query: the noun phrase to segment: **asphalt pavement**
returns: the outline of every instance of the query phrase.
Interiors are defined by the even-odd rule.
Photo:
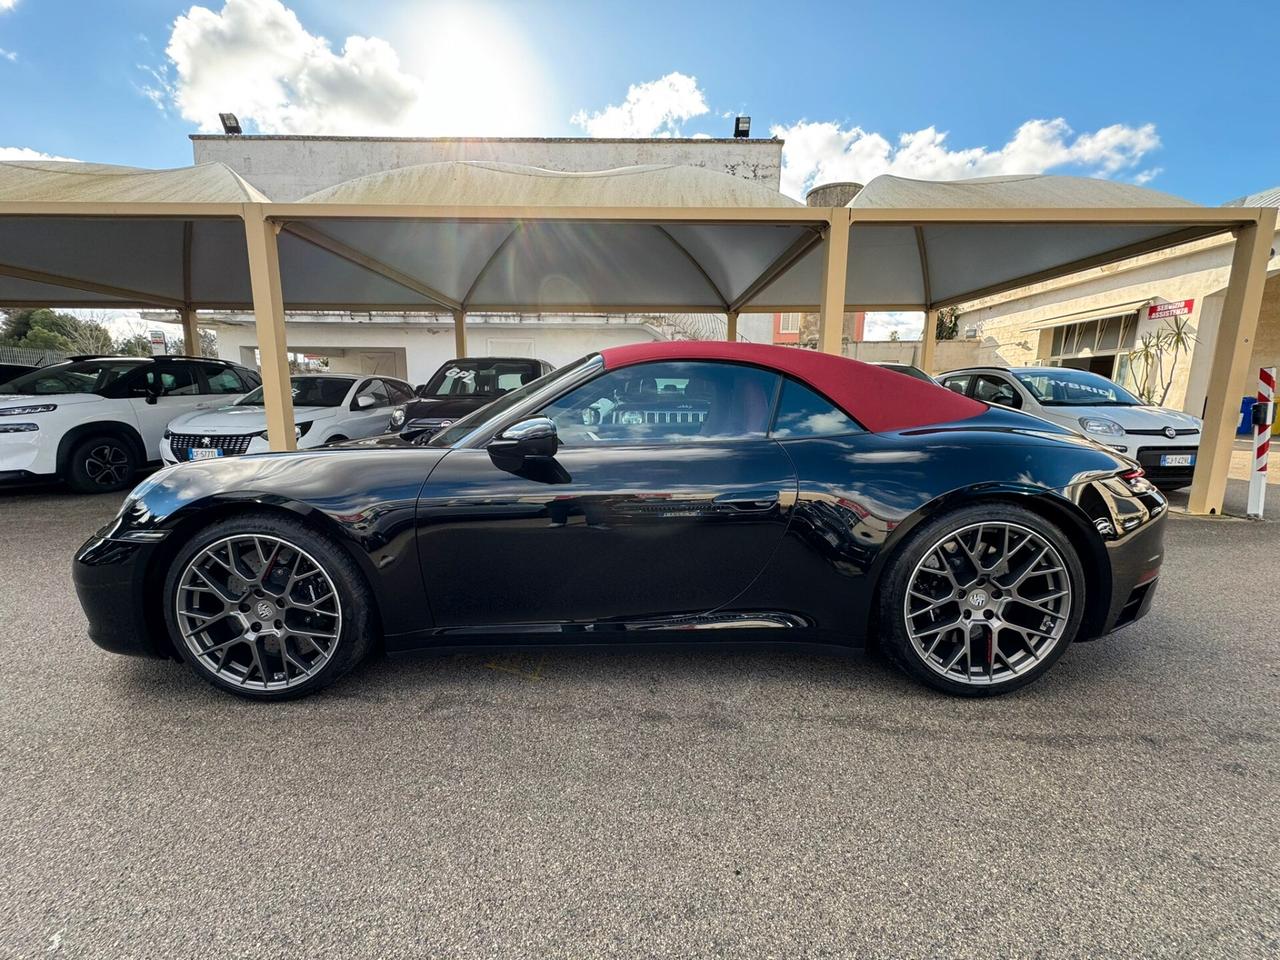
[[[1280,954],[1280,544],[1275,523],[1171,517],[1165,573],[1150,617],[1108,640],[1073,647],[1037,686],[994,701],[956,701],[915,685],[878,658],[779,653],[644,653],[431,657],[374,661],[321,695],[288,705],[252,705],[216,692],[178,665],[111,656],[89,643],[68,575],[73,549],[117,508],[119,497],[77,497],[55,489],[0,495],[0,956],[101,958],[690,957],[1274,957]]]

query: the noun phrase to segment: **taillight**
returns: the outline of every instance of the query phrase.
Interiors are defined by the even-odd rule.
[[[1154,493],[1155,487],[1146,477],[1144,468],[1137,466],[1119,474],[1120,479],[1135,493]]]

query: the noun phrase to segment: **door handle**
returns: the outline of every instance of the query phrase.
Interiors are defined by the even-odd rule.
[[[715,497],[712,502],[714,507],[721,510],[741,513],[766,512],[778,505],[780,498],[780,492],[776,490],[761,490],[732,491]]]

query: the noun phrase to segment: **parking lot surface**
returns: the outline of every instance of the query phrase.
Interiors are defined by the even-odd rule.
[[[0,904],[0,956],[9,957],[917,957],[1275,957],[1280,951],[1280,650],[1275,612],[1280,587],[1274,523],[1170,518],[1166,569],[1151,616],[1112,638],[1072,648],[1041,683],[990,702],[952,700],[911,683],[878,658],[787,653],[644,653],[434,657],[375,661],[318,697],[280,706],[249,704],[218,693],[178,665],[114,657],[91,645],[69,582],[72,550],[117,508],[119,497],[80,498],[52,489],[0,495]]]

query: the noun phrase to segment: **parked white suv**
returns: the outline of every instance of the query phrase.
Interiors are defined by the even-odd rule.
[[[1138,462],[1154,485],[1167,490],[1187,486],[1192,480],[1202,425],[1200,419],[1177,410],[1149,405],[1111,380],[1094,373],[1071,368],[1051,366],[1022,368],[976,367],[950,371],[936,378],[942,386],[987,403],[1012,407],[1062,425],[1110,447]]]
[[[256,372],[221,360],[163,356],[75,358],[24,374],[0,385],[0,480],[27,480],[42,477],[61,477],[77,492],[109,492],[132,486],[137,469],[160,458],[160,445],[166,424],[180,414],[222,404],[260,385]]]
[[[295,375],[290,379],[294,408],[295,432],[298,448],[306,449],[388,433],[392,414],[414,398],[412,387],[403,381],[383,376],[336,374]],[[268,451],[266,416],[261,386],[234,403],[214,410],[195,411],[173,419],[166,430],[159,449],[164,464]]]

